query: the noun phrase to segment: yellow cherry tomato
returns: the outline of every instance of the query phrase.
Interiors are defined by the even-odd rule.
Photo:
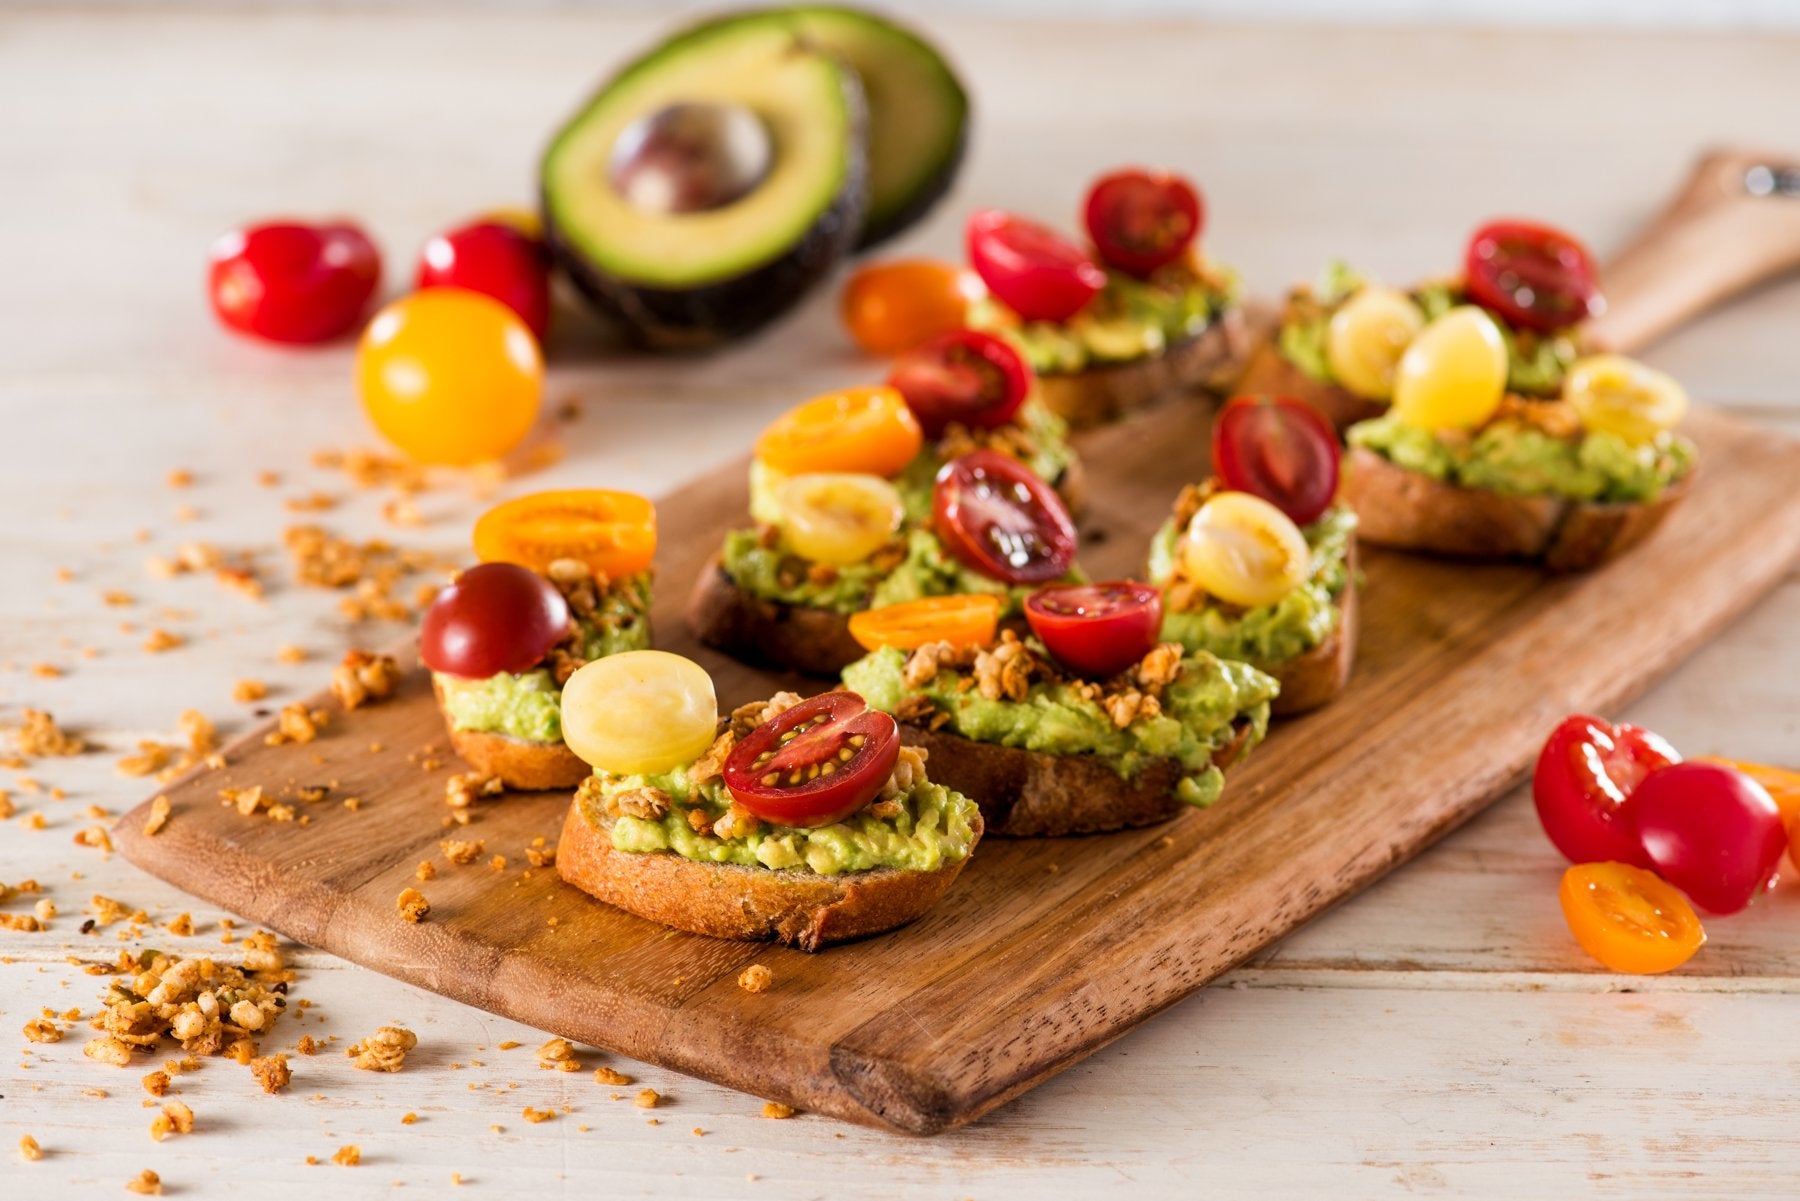
[[[1622,355],[1602,354],[1578,359],[1571,367],[1564,381],[1563,397],[1573,405],[1587,429],[1614,434],[1630,443],[1646,443],[1678,424],[1688,409],[1688,397],[1682,385],[1670,376]]]
[[[1407,294],[1391,288],[1370,285],[1361,289],[1333,314],[1328,325],[1327,362],[1338,384],[1355,395],[1370,400],[1387,400],[1392,394],[1396,371],[1404,350],[1426,325],[1423,311]]]
[[[544,364],[535,337],[511,309],[488,296],[459,288],[438,286],[401,298],[382,309],[366,328],[357,351],[356,376],[363,405],[376,428],[388,441],[419,463],[463,466],[499,457],[520,443],[535,422],[541,403]]]
[[[1478,307],[1458,306],[1429,324],[1414,338],[1401,356],[1393,387],[1393,411],[1406,424],[1426,430],[1473,429],[1489,419],[1504,398],[1508,369],[1507,352],[1503,338],[1493,319]]]
[[[692,762],[710,747],[717,733],[718,714],[714,686],[707,672],[692,660],[664,651],[642,650],[619,653],[586,663],[568,679],[561,694],[561,719],[564,741],[576,755],[599,771],[619,776],[662,773]]]
[[[809,473],[788,478],[779,491],[780,526],[784,542],[795,554],[824,564],[843,565],[864,561],[892,539],[904,516],[904,505],[896,488],[886,480],[870,474],[840,473]]]
[[[1311,551],[1298,526],[1275,506],[1251,493],[1220,491],[1207,500],[1189,523],[1181,547],[1182,562],[1187,574],[1213,597],[1250,609],[1275,603],[1306,580],[1311,568]]]
[[[789,410],[768,427],[756,442],[755,457],[781,473],[843,472],[866,473],[887,477],[896,476],[917,456],[924,442],[921,428],[899,392],[888,386],[850,388],[820,396]]]
[[[1566,870],[1559,887],[1559,902],[1569,926],[1580,946],[1606,967],[1621,972],[1652,975],[1679,967],[1694,955],[1707,938],[1695,911],[1681,892],[1648,870],[1615,861],[1575,865]]]

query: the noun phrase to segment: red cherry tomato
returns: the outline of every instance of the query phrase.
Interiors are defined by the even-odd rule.
[[[840,691],[820,695],[791,708],[755,729],[737,743],[724,765],[722,777],[733,798],[761,819],[780,825],[810,827],[827,825],[852,815],[876,796],[893,771],[900,747],[896,722],[889,714],[870,708],[858,693]]]
[[[939,438],[952,422],[971,428],[994,429],[1014,419],[1031,389],[1032,373],[1019,352],[1005,340],[976,330],[962,329],[932,338],[897,359],[886,382],[901,394],[928,438]]]
[[[1200,234],[1204,218],[1202,199],[1186,179],[1170,173],[1128,169],[1103,176],[1092,185],[1084,205],[1085,226],[1103,262],[1132,275],[1145,276],[1184,255]]]
[[[1652,865],[1626,815],[1626,804],[1641,781],[1656,770],[1680,761],[1680,755],[1659,736],[1633,725],[1613,726],[1593,716],[1573,715],[1559,724],[1542,749],[1533,776],[1533,795],[1540,821],[1553,844],[1574,863],[1616,861],[1647,868]]]
[[[1000,452],[983,448],[947,463],[939,472],[934,489],[934,528],[953,555],[973,570],[1011,584],[1043,583],[1065,576],[1074,562],[1077,536],[1072,522],[1058,495],[1024,465]]]
[[[571,618],[567,601],[548,580],[525,567],[513,563],[493,562],[471,567],[438,594],[423,618],[420,641],[420,657],[431,670],[468,678],[484,678],[501,672],[520,673],[533,667],[567,634]]]
[[[1627,817],[1653,869],[1703,909],[1720,915],[1737,912],[1773,883],[1775,868],[1787,844],[1778,806],[1763,787],[1745,773],[1716,764],[1696,761],[1673,764],[1649,773],[1630,796]]]
[[[296,222],[270,222],[249,226],[226,235],[215,243],[210,253],[209,294],[216,316],[229,328],[278,343],[307,344],[325,341],[346,333],[357,324],[379,284],[381,273],[380,253],[362,229],[351,223],[313,225]]]
[[[1471,238],[1466,251],[1465,267],[1467,294],[1473,302],[1493,311],[1516,327],[1551,333],[1571,326],[1603,309],[1592,258],[1585,246],[1570,234],[1550,226],[1520,221],[1496,221],[1479,228]]]
[[[416,289],[438,286],[461,287],[493,297],[513,310],[542,344],[548,326],[550,310],[548,253],[541,239],[532,237],[512,221],[484,218],[434,236],[424,245],[417,268]]]
[[[1080,249],[1042,225],[999,210],[979,210],[969,218],[966,235],[970,263],[991,293],[1025,320],[1065,321],[1084,308],[1106,283],[1105,273]]]
[[[1315,521],[1330,507],[1337,490],[1340,460],[1339,444],[1332,426],[1316,409],[1292,397],[1235,397],[1218,413],[1213,426],[1214,470],[1228,489],[1250,493],[1272,503],[1299,526]]]
[[[1162,623],[1163,609],[1161,591],[1141,582],[1125,580],[1092,584],[1066,585],[1042,589],[1028,598],[1024,610],[1031,629],[1060,663],[1079,675],[1101,679],[1114,676],[1139,662],[1157,643]]]

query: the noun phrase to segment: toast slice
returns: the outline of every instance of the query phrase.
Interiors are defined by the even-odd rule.
[[[1276,716],[1294,716],[1319,708],[1336,698],[1346,686],[1352,670],[1356,651],[1358,626],[1357,579],[1357,556],[1352,542],[1345,588],[1334,601],[1340,615],[1331,635],[1316,647],[1300,655],[1278,663],[1256,665],[1277,679],[1281,689],[1271,703],[1271,713]]]
[[[1515,496],[1448,483],[1401,467],[1367,448],[1353,447],[1346,453],[1340,496],[1357,510],[1359,536],[1374,544],[1473,559],[1519,559],[1539,562],[1552,571],[1568,572],[1594,569],[1648,538],[1690,488],[1694,472],[1690,471],[1651,502],[1585,502],[1550,496]]]
[[[1306,373],[1280,352],[1273,337],[1263,341],[1251,355],[1233,390],[1236,395],[1286,396],[1300,400],[1317,410],[1330,422],[1341,438],[1351,425],[1384,415],[1390,406],[1384,402],[1362,398],[1334,384],[1324,383]]]
[[[745,662],[820,676],[835,676],[866,652],[850,635],[847,615],[830,610],[766,600],[738,586],[715,556],[701,569],[685,613],[689,627],[701,642]]]
[[[710,937],[750,941],[775,941],[811,952],[829,945],[888,931],[915,920],[937,903],[959,875],[970,856],[929,871],[883,868],[828,877],[803,868],[779,870],[693,861],[670,851],[626,853],[612,847],[610,820],[575,801],[570,807],[557,846],[557,869],[563,880],[600,900],[654,922]],[[974,819],[977,842],[981,833],[980,817]]]
[[[560,741],[553,743],[532,741],[494,733],[455,729],[444,711],[446,728],[455,752],[479,773],[499,778],[508,790],[535,791],[574,788],[593,770]],[[443,687],[433,678],[433,688],[440,710],[445,711]]]
[[[1039,375],[1039,389],[1045,404],[1077,430],[1101,425],[1176,396],[1203,389],[1226,389],[1237,374],[1251,342],[1248,324],[1241,308],[1226,309],[1199,333],[1166,346],[1162,352],[1127,362],[1102,365],[1071,373]]]

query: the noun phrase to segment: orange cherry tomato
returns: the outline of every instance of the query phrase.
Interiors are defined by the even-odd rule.
[[[1668,971],[1688,961],[1707,938],[1695,912],[1681,892],[1648,870],[1615,861],[1573,865],[1563,875],[1558,895],[1564,915],[1578,943],[1599,962],[1615,971],[1647,975]]]
[[[866,649],[872,651],[888,646],[911,651],[930,642],[945,641],[954,646],[986,646],[995,640],[1002,600],[996,595],[970,594],[932,597],[854,613],[849,620],[849,630],[853,638]]]
[[[655,509],[649,500],[629,492],[598,489],[573,489],[534,493],[507,501],[483,513],[474,526],[474,548],[481,561],[516,563],[541,572],[558,559],[577,559],[595,571],[614,578],[644,571],[651,565],[656,547]]]
[[[771,469],[788,474],[833,472],[873,474],[884,477],[896,476],[917,456],[923,444],[922,429],[900,393],[889,386],[851,388],[822,395],[789,410],[766,428],[756,443],[755,456]]]
[[[919,259],[871,264],[856,271],[845,285],[841,302],[841,318],[855,342],[868,354],[887,357],[901,355],[929,338],[963,327],[968,307],[977,294],[977,282],[972,275],[951,263]]]
[[[1776,803],[1788,835],[1788,855],[1796,866],[1800,868],[1800,770],[1715,757],[1699,757],[1700,760],[1736,769],[1762,785]]]

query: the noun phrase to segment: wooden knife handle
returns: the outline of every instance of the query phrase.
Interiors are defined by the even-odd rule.
[[[1583,340],[1593,348],[1634,353],[1686,321],[1753,286],[1800,267],[1800,190],[1800,157],[1724,148],[1703,154],[1678,192],[1655,219],[1600,272],[1608,308],[1587,323]]]

